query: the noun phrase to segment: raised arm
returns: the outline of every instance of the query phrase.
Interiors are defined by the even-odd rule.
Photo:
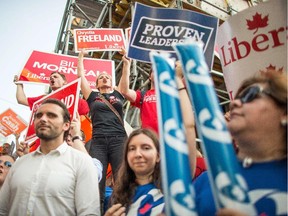
[[[71,146],[74,148],[87,154],[89,154],[86,149],[83,142],[79,139],[77,139],[73,140],[74,137],[80,137],[82,138],[81,128],[81,124],[80,117],[77,111],[75,118],[72,121],[70,127],[70,129],[69,133],[71,134],[72,138]]]
[[[188,145],[188,148],[190,160],[190,165],[191,169],[192,177],[194,177],[196,168],[196,152],[197,154],[196,145],[196,141],[195,122],[194,115],[192,105],[183,82],[182,77],[183,77],[182,72],[182,68],[179,61],[177,61],[176,64],[176,70],[175,68],[176,76],[176,80],[179,91],[180,103],[181,108],[182,112],[182,115],[184,126],[186,130],[186,137]]]
[[[129,88],[130,66],[131,68],[131,59],[128,59],[124,54],[122,58],[123,63],[122,70],[122,75],[119,82],[118,89],[125,98],[131,102],[135,102],[136,98],[136,93],[134,90],[130,89]]]
[[[15,75],[14,78],[14,80],[13,80],[16,85],[17,89],[16,90],[16,97],[18,104],[25,105],[25,106],[29,106],[27,98],[24,91],[23,85],[22,83],[18,83],[19,79],[17,75]]]
[[[81,78],[81,89],[83,96],[87,99],[92,91],[88,82],[85,76],[84,71],[84,62],[83,64],[84,58],[85,50],[81,50],[81,51],[78,56],[77,74],[77,76]]]
[[[102,178],[102,174],[103,166],[101,162],[97,159],[96,158],[92,158],[87,151],[85,147],[84,140],[82,141],[75,137],[79,137],[83,138],[83,136],[81,130],[81,122],[79,113],[77,112],[75,117],[72,121],[70,127],[69,133],[71,134],[72,138],[72,142],[70,142],[71,147],[80,151],[90,156],[92,160],[94,165],[97,167],[98,173],[98,179],[99,183]]]

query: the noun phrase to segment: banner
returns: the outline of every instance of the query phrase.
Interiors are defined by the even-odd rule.
[[[193,42],[187,42],[184,44],[176,44],[175,49],[179,55],[184,71],[184,76],[188,93],[193,105],[195,111],[197,131],[200,138],[205,157],[206,164],[208,165],[208,174],[210,183],[214,198],[216,208],[231,207],[242,211],[250,215],[256,215],[256,211],[249,198],[247,184],[241,173],[234,149],[232,143],[232,138],[227,128],[225,120],[214,88],[214,84],[205,61],[202,47],[199,43]]]
[[[160,151],[161,149],[161,171],[163,183],[163,188],[165,200],[165,215],[169,216],[180,215],[190,215],[197,216],[197,212],[194,197],[194,189],[192,185],[192,181],[191,170],[189,165],[188,146],[185,134],[186,134],[185,128],[183,128],[183,122],[178,90],[175,78],[174,64],[173,66],[169,64],[170,59],[154,52],[150,53],[154,73],[155,71],[155,85],[158,98],[157,109],[158,116]]]
[[[136,2],[135,12],[132,21],[131,39],[130,40],[128,52],[128,57],[145,62],[150,62],[149,53],[152,50],[160,51],[171,53],[172,57],[178,58],[172,46],[174,44],[183,42],[185,39],[190,38],[197,40],[203,41],[204,45],[204,51],[206,60],[210,68],[212,68],[214,58],[213,55],[217,29],[218,27],[218,20],[217,18],[201,14],[193,11],[180,9],[160,8],[150,7]]]
[[[263,3],[240,12],[237,14],[232,16],[218,28],[217,44],[219,49],[221,62],[222,67],[227,90],[231,99],[233,99],[242,81],[247,78],[252,76],[260,70],[265,71],[270,68],[274,68],[279,71],[287,71],[287,0],[276,0]]]
[[[124,36],[123,29],[109,28],[101,28],[97,29],[75,29],[74,32],[74,36],[75,52],[80,52],[80,50],[84,48],[88,51],[121,51],[121,48],[125,49],[125,40]]]
[[[5,137],[15,133],[19,134],[27,127],[27,123],[18,115],[11,109],[10,108],[0,114],[0,133]]]
[[[49,98],[53,98],[61,100],[66,106],[71,116],[71,121],[75,116],[76,112],[78,108],[79,95],[80,89],[80,78],[68,84],[57,90],[35,102],[33,106],[27,132],[24,140],[28,142],[35,139],[36,137],[36,133],[34,127],[34,116],[42,102],[46,99]]]
[[[29,58],[19,76],[19,81],[37,83],[49,84],[50,74],[56,71],[65,74],[68,83],[77,79],[77,65],[78,57],[66,55],[51,53],[43,52],[34,50],[31,54]],[[91,88],[94,89],[96,88],[96,78],[100,73],[105,72],[112,76],[112,83],[114,87],[115,81],[114,61],[108,60],[103,60],[92,58],[84,58],[84,62],[85,76]]]

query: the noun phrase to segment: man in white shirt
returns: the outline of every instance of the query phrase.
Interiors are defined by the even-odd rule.
[[[34,117],[34,122],[36,134],[40,139],[40,145],[37,150],[20,158],[13,166],[8,174],[0,193],[0,215],[56,215],[100,215],[100,208],[97,170],[90,157],[86,154],[68,146],[64,139],[69,130],[70,124],[70,115],[65,105],[60,101],[56,99],[47,99],[41,104]]]

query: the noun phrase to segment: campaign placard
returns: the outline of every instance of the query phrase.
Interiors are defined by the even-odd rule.
[[[32,110],[27,132],[24,140],[28,142],[35,139],[36,137],[36,133],[34,127],[34,116],[42,102],[46,99],[49,98],[53,98],[61,100],[67,107],[71,116],[70,120],[71,119],[73,119],[75,115],[78,108],[79,95],[80,87],[80,78],[76,80],[75,80],[59,89],[42,98],[34,103]]]
[[[124,36],[123,29],[111,28],[99,28],[95,29],[75,29],[74,32],[74,36],[75,52],[80,52],[81,49],[85,49],[88,51],[120,51],[122,48],[125,49],[125,40]]]
[[[232,16],[220,26],[217,38],[217,42],[219,49],[220,56],[226,87],[230,97],[230,99],[233,99],[242,81],[247,78],[252,76],[260,70],[265,71],[270,68],[273,68],[280,72],[283,71],[287,71],[287,0],[276,0],[258,4],[257,6],[249,8]]]
[[[125,28],[125,36],[127,47],[129,46],[129,41],[131,37],[131,27],[127,27],[129,28]]]
[[[1,134],[5,137],[9,136],[9,135],[13,133],[7,128],[5,126],[1,124],[1,121],[0,123],[0,134]]]
[[[175,48],[181,60],[182,67],[184,70],[184,79],[186,84],[187,92],[193,105],[193,109],[195,110],[195,117],[198,134],[201,140],[201,148],[204,152],[206,164],[208,168],[209,181],[211,186],[216,208],[228,208],[232,206],[236,210],[240,210],[249,215],[256,215],[256,211],[248,195],[248,188],[245,179],[241,173],[232,142],[232,138],[229,132],[215,91],[214,84],[209,72],[208,67],[205,61],[201,43],[190,42],[188,41],[184,44],[177,44]]]
[[[198,215],[195,203],[194,189],[192,184],[192,180],[189,159],[188,146],[186,138],[186,132],[183,126],[183,121],[178,88],[175,79],[174,65],[169,58],[160,54],[151,51],[151,60],[153,63],[153,70],[155,73],[155,87],[158,101],[157,106],[159,133],[160,152],[162,157],[161,162],[161,173],[163,181],[162,183],[165,200],[165,215],[169,216],[180,215]]]
[[[27,126],[27,124],[25,120],[24,120],[10,108],[1,113],[0,116],[0,133],[5,136],[5,137],[15,133],[20,134]]]
[[[56,71],[65,74],[68,83],[77,79],[77,65],[78,57],[66,55],[51,53],[43,52],[34,50],[31,54],[26,63],[19,76],[19,81],[24,82],[49,84],[49,78],[51,73]],[[94,89],[97,87],[95,82],[97,77],[100,73],[105,72],[112,76],[112,81],[113,87],[115,84],[115,68],[114,61],[91,58],[84,58],[84,62],[85,76],[91,88]]]
[[[204,42],[204,48],[205,58],[210,69],[212,68],[213,62],[213,55],[217,29],[218,27],[218,20],[217,18],[201,14],[193,11],[180,9],[150,7],[136,2],[135,11],[132,21],[132,28],[128,51],[128,57],[145,62],[150,62],[149,52],[153,50],[161,52],[166,52],[170,53],[172,57],[177,58],[175,51],[172,46],[177,43],[181,43],[188,38]]]

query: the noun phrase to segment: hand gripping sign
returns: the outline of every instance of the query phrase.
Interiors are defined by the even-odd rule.
[[[183,122],[181,113],[178,89],[175,80],[175,73],[174,71],[165,58],[158,54],[154,53],[150,53],[151,60],[153,64],[153,70],[155,71],[156,89],[158,98],[157,105],[159,124],[161,159],[162,176],[165,201],[165,210],[167,216],[178,215],[197,215],[194,199],[194,192],[192,184],[192,179],[190,171],[188,153],[188,147],[183,126]]]
[[[250,203],[248,195],[247,186],[245,180],[239,171],[239,167],[232,144],[232,139],[227,129],[223,113],[221,112],[213,85],[213,82],[209,74],[207,65],[205,61],[201,44],[199,43],[187,41],[186,43],[174,45],[181,61],[184,71],[184,75],[189,95],[193,103],[196,114],[197,126],[198,132],[203,144],[202,146],[206,156],[206,162],[208,166],[208,172],[213,192],[215,203],[217,208],[230,207],[243,211],[251,215],[257,214],[254,208]]]

